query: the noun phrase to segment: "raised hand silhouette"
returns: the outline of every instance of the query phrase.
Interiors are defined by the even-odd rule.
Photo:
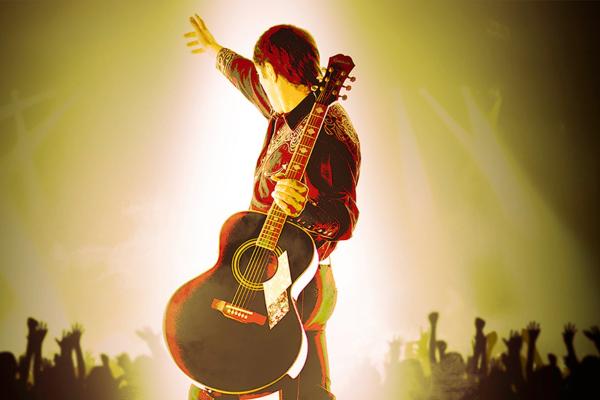
[[[435,357],[436,351],[436,332],[437,324],[439,317],[438,312],[431,312],[428,316],[431,325],[431,329],[429,341],[429,360],[432,367],[437,363],[436,356]]]
[[[598,326],[594,326],[587,330],[582,331],[586,337],[593,342],[598,352],[600,353],[600,329]]]
[[[32,346],[35,351],[40,351],[42,343],[48,331],[46,323],[40,322],[42,323],[36,323],[35,327],[30,331],[29,336],[29,340]]]
[[[578,361],[573,343],[574,338],[577,331],[575,325],[571,323],[567,323],[564,327],[562,335],[565,345],[567,349],[567,354],[564,358],[565,365],[573,372],[576,368],[579,362]]]
[[[27,320],[27,324],[29,332],[31,333],[37,327],[38,323],[38,321],[31,317],[30,316]]]
[[[523,342],[522,336],[516,331],[511,330],[509,334],[509,339],[502,339],[508,350],[508,354],[503,354],[502,357],[503,362],[506,367],[506,372],[512,384],[520,391],[524,385],[524,381],[521,363],[520,354]]]
[[[81,337],[84,332],[82,325],[76,323],[72,325],[71,330],[69,337],[72,343],[71,344],[75,347],[80,345],[80,343]]]
[[[109,356],[107,354],[103,353],[101,355],[101,359],[102,365],[103,367],[108,369],[109,367]]]
[[[534,321],[533,321],[528,324],[526,329],[528,336],[528,343],[535,343],[538,337],[541,330],[540,329],[540,325]]]
[[[390,363],[395,363],[399,362],[401,349],[403,342],[401,338],[397,336],[395,336],[389,343],[389,353]]]
[[[84,358],[83,353],[81,346],[81,338],[84,332],[83,325],[76,323],[72,325],[70,333],[68,335],[68,345],[75,351],[77,360],[77,369],[78,373],[77,375],[78,379],[83,381],[85,379],[86,371]]]
[[[431,324],[433,325],[437,324],[437,322],[439,318],[439,313],[437,312],[431,312],[428,316],[428,318]]]
[[[475,320],[476,333],[472,343],[473,349],[473,355],[469,364],[469,368],[470,372],[474,373],[478,373],[485,374],[487,371],[487,362],[486,341],[486,337],[484,334],[483,329],[485,326],[485,321],[481,318],[477,317]]]
[[[63,330],[60,338],[55,338],[56,343],[58,344],[61,351],[61,355],[70,355],[72,350],[73,350],[72,344],[72,340],[70,338],[70,332]]]
[[[477,331],[483,331],[484,326],[485,328],[486,321],[479,317],[478,316],[475,320],[475,324]]]
[[[541,330],[540,329],[540,325],[534,321],[531,321],[527,326],[525,331],[527,339],[527,350],[526,371],[526,375],[529,382],[533,379],[533,368],[536,350],[536,342]]]
[[[567,323],[564,327],[563,334],[562,332],[563,341],[567,344],[572,344],[573,342],[574,337],[577,332],[576,326],[575,325],[571,323]]]
[[[165,353],[161,344],[160,334],[156,333],[150,327],[146,327],[142,330],[137,330],[136,332],[137,336],[144,340],[149,348],[153,356],[157,358],[161,358],[165,357]]]
[[[446,342],[442,340],[437,340],[436,343],[437,349],[440,355],[440,359],[443,359],[446,354],[447,347],[447,343]]]
[[[522,336],[516,331],[511,330],[509,334],[509,338],[507,339],[503,339],[503,341],[507,347],[508,351],[509,351],[509,355],[518,354],[516,355],[520,354],[523,342]]]

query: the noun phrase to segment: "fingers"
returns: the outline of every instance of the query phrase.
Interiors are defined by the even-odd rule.
[[[299,192],[299,193],[303,193],[307,191],[308,187],[304,184],[298,180],[295,179],[283,178],[279,175],[275,175],[271,178],[275,181],[276,181],[278,186],[282,186],[288,188],[288,187],[293,189]]]
[[[197,33],[195,32],[186,32],[184,35],[185,38],[195,38],[197,37]]]
[[[294,217],[298,216],[303,210],[307,200],[308,188],[305,184],[295,179],[284,178],[285,174],[278,174],[271,177],[271,179],[277,182],[272,195],[276,204],[288,215]]]
[[[281,199],[277,198],[274,197],[274,201],[278,207],[282,210],[288,215],[294,217],[292,216],[296,216],[292,209],[283,201]]]
[[[292,217],[298,216],[303,210],[306,203],[306,194],[303,195],[298,193],[295,189],[290,186],[279,185],[279,181],[272,194],[275,203],[288,215]]]
[[[190,21],[195,28],[196,28],[197,32],[208,32],[208,28],[207,28],[205,23],[202,18],[197,15],[199,14],[194,14],[194,16],[190,17]]]
[[[272,195],[272,196],[276,202],[278,201],[283,202],[286,206],[290,206],[294,209],[296,210],[300,210],[303,208],[303,204],[298,200],[294,197],[287,193],[279,191],[274,191]]]
[[[195,28],[197,29],[201,29],[201,25],[193,15],[191,18],[190,16],[190,21]]]
[[[290,198],[303,205],[306,201],[306,193],[301,193],[295,188],[291,186],[288,186],[277,184],[274,190],[274,194],[282,194],[284,199]]]
[[[199,20],[199,23],[202,28],[202,29],[207,30],[208,30],[205,24],[205,23],[202,18],[199,17],[198,14],[195,14],[195,17],[196,15],[198,22]]]

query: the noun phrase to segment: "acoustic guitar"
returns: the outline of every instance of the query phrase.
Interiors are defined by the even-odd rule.
[[[304,365],[307,353],[307,340],[296,304],[299,294],[315,275],[318,263],[314,241],[307,231],[287,219],[287,215],[273,202],[268,212],[244,211],[234,214],[223,224],[220,234],[218,260],[212,268],[184,284],[169,298],[164,317],[164,337],[171,355],[178,367],[199,387],[225,394],[248,394],[269,392],[286,374],[295,379]],[[288,165],[286,178],[301,180],[329,106],[339,98],[346,99],[347,95],[339,96],[346,80],[355,81],[348,75],[355,65],[350,57],[339,54],[330,58],[326,72],[320,84],[312,87],[316,99],[302,132],[299,143]]]

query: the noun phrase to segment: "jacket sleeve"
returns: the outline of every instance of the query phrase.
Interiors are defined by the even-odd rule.
[[[339,105],[333,105],[328,113],[322,130],[306,170],[305,181],[309,188],[308,200],[302,212],[294,221],[318,237],[328,241],[344,240],[350,238],[358,218],[359,212],[356,203],[356,186],[359,178],[360,158],[360,150],[357,136],[346,114]]]
[[[259,77],[253,62],[226,48],[222,48],[217,54],[216,63],[217,68],[249,101],[253,103],[266,118],[270,117],[272,113],[272,108],[264,89],[260,83]]]

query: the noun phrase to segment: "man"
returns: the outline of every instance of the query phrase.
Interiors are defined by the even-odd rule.
[[[261,36],[255,46],[253,62],[218,44],[198,14],[190,18],[195,31],[187,33],[185,37],[195,39],[187,44],[194,54],[205,53],[215,57],[217,67],[268,120],[268,127],[262,150],[257,161],[254,178],[254,188],[250,209],[267,212],[273,201],[288,215],[289,220],[305,228],[314,239],[320,261],[318,272],[299,297],[298,305],[309,343],[307,360],[299,376],[293,380],[282,380],[282,399],[335,399],[329,391],[330,383],[325,337],[325,324],[335,306],[336,292],[329,257],[339,240],[349,239],[358,217],[355,188],[359,177],[360,148],[357,136],[348,117],[340,104],[336,103],[330,106],[302,181],[284,178],[286,168],[296,147],[309,113],[316,99],[311,90],[312,85],[318,84],[321,75],[319,53],[313,38],[305,30],[289,25],[273,26]],[[199,399],[207,395],[192,387],[189,399]]]

